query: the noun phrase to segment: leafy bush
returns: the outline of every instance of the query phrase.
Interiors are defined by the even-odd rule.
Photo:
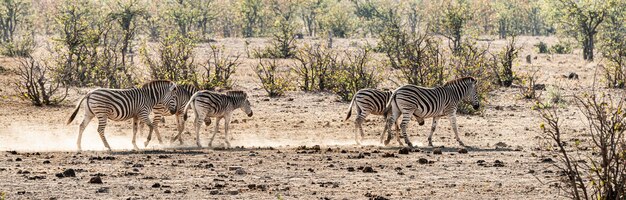
[[[23,58],[19,60],[18,76],[19,74],[18,80],[14,83],[16,91],[19,93],[19,97],[23,99],[30,100],[33,105],[37,106],[57,104],[65,99],[68,93],[68,89],[62,81],[54,79],[54,74],[49,74],[55,70],[46,64],[38,61],[32,58]]]
[[[143,59],[143,61],[149,69],[151,77],[154,79],[163,79],[192,84],[197,85],[198,77],[197,69],[198,65],[194,63],[194,56],[193,51],[195,47],[194,38],[186,37],[177,32],[171,32],[159,40],[156,49],[156,55],[154,56],[148,52],[148,47],[145,43],[140,49],[140,53]]]
[[[520,78],[521,83],[521,87],[519,88],[519,92],[524,99],[534,100],[538,100],[541,96],[542,94],[541,90],[537,87],[538,83],[538,74],[540,70],[537,68],[527,73]]]
[[[537,47],[539,52],[539,53],[543,54],[550,53],[550,51],[547,44],[542,41],[541,41],[537,44],[535,44],[535,47]]]
[[[28,36],[19,37],[18,39],[13,39],[12,41],[3,43],[0,44],[2,51],[1,49],[1,54],[5,56],[14,57],[30,57],[34,50],[35,50],[36,44],[35,44],[33,36],[28,35]]]
[[[619,97],[616,103],[610,95],[597,96],[594,94],[590,95],[577,96],[576,100],[579,108],[582,112],[589,127],[587,134],[573,138],[566,138],[562,130],[563,123],[560,117],[559,108],[538,110],[543,122],[540,126],[546,138],[552,142],[559,153],[559,163],[555,165],[564,172],[563,182],[571,198],[576,199],[624,199],[626,188],[626,170],[625,166],[626,158],[623,152],[626,146],[623,123],[626,116],[623,111],[624,101],[623,97]],[[566,145],[566,141],[575,141],[574,145]]]
[[[230,57],[223,52],[224,48],[213,45],[210,46],[211,51],[209,54],[209,59],[207,60],[207,64],[203,66],[206,72],[200,87],[206,89],[213,90],[216,88],[232,88],[231,76],[236,70],[236,68],[242,63],[239,61],[240,55]]]
[[[514,60],[518,58],[519,48],[514,45],[516,45],[515,41],[515,37],[512,37],[502,51],[497,55],[498,63],[494,67],[494,72],[498,84],[505,87],[510,87],[515,77],[512,69]]]
[[[337,58],[337,54],[332,50],[320,45],[306,45],[297,51],[295,58],[297,61],[293,68],[297,74],[300,80],[299,83],[301,90],[306,91],[322,91],[329,90],[332,77],[332,71],[336,68]]]
[[[571,54],[573,50],[572,47],[573,46],[569,43],[560,41],[559,42],[551,47],[551,52],[558,54]]]
[[[276,18],[273,27],[271,45],[262,50],[258,50],[253,53],[256,58],[292,58],[295,54],[296,27],[295,25],[296,11],[297,7],[294,3],[288,2],[281,3],[275,0],[272,3],[272,10]]]
[[[355,93],[359,90],[365,88],[377,88],[381,80],[379,70],[376,66],[371,64],[371,49],[365,47],[353,52],[349,50],[344,51],[344,57],[338,64],[339,67],[332,73],[331,86],[334,93],[340,96],[342,101],[350,101]]]
[[[279,66],[275,59],[273,59],[270,61],[264,61],[260,59],[258,64],[256,70],[257,75],[261,82],[264,89],[270,97],[278,97],[284,95],[284,92],[290,89],[291,84],[287,76],[289,72],[280,71]]]
[[[497,64],[497,58],[491,57],[489,55],[488,49],[479,46],[474,42],[468,40],[461,45],[459,51],[455,54],[453,53],[450,57],[451,63],[441,63],[444,64],[448,64],[454,77],[473,77],[478,80],[477,93],[480,99],[484,101],[490,91],[494,90],[496,86],[493,82],[496,82],[492,69],[493,70]],[[474,110],[472,106],[467,103],[459,104],[458,112],[464,114],[474,114],[479,110]]]
[[[440,41],[426,33],[410,34],[404,31],[389,27],[381,35],[379,46],[384,52],[388,59],[388,62],[391,68],[400,70],[400,79],[409,84],[424,86],[434,86],[443,84],[447,77],[444,69],[445,61],[443,51],[440,47]]]

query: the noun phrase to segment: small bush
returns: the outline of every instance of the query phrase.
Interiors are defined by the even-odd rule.
[[[510,87],[512,83],[515,78],[512,68],[513,68],[513,61],[518,58],[519,48],[514,45],[516,45],[515,41],[515,37],[512,37],[504,48],[497,56],[498,64],[494,65],[494,72],[498,84],[505,87]]]
[[[18,76],[19,74],[18,80],[14,83],[16,91],[19,93],[19,97],[26,100],[30,100],[33,105],[37,106],[57,104],[65,99],[68,93],[68,88],[62,82],[52,77],[51,71],[55,71],[51,67],[44,63],[39,62],[32,58],[23,58],[19,60]]]
[[[5,56],[12,57],[30,57],[34,50],[36,45],[32,36],[24,36],[24,37],[0,44],[2,47],[1,54]]]
[[[541,41],[537,44],[535,44],[535,47],[537,47],[539,52],[539,53],[544,54],[550,53],[549,49],[547,44],[542,41]]]
[[[573,50],[572,45],[573,44],[569,43],[560,41],[559,42],[551,47],[551,52],[558,54],[571,54]]]
[[[353,52],[346,50],[344,53],[344,57],[338,65],[340,66],[333,74],[331,83],[333,92],[341,97],[341,100],[346,101],[350,101],[355,93],[359,90],[365,88],[377,88],[379,83],[381,82],[381,78],[379,74],[379,70],[376,66],[371,64],[371,49],[365,47]]]
[[[288,76],[287,78],[288,72],[280,71],[279,66],[275,59],[270,60],[272,61],[266,61],[260,60],[256,68],[256,73],[262,84],[262,86],[267,93],[269,97],[278,97],[284,95],[284,92],[290,89],[290,82]]]
[[[435,86],[443,84],[448,77],[444,69],[445,61],[439,40],[425,33],[411,34],[401,30],[390,28],[381,33],[381,38],[379,44],[387,56],[389,65],[394,69],[400,70],[399,78],[409,84],[424,86]]]
[[[297,52],[295,58],[297,61],[293,67],[299,78],[299,84],[302,91],[323,91],[331,89],[329,83],[332,81],[332,73],[337,66],[337,53],[330,49],[320,45],[306,45]]]
[[[207,60],[207,64],[203,66],[206,72],[200,87],[206,89],[213,90],[218,87],[228,89],[232,87],[231,75],[235,72],[237,67],[242,63],[239,61],[240,55],[237,55],[233,57],[226,55],[223,51],[224,47],[218,47],[214,45],[210,46],[211,51],[209,54],[209,59]]]
[[[296,25],[295,27],[296,9],[296,4],[291,2],[279,2],[275,0],[272,3],[272,9],[273,13],[276,17],[273,27],[272,38],[271,45],[262,50],[258,50],[253,53],[254,57],[259,58],[270,58],[274,59],[279,58],[291,58],[295,55]]]
[[[521,87],[519,88],[519,92],[524,99],[533,100],[537,100],[541,97],[542,93],[542,90],[537,89],[537,85],[539,69],[538,68],[534,70],[533,70],[525,75],[522,76],[520,80],[521,80]]]
[[[574,138],[566,138],[562,130],[562,122],[558,108],[538,110],[543,122],[540,127],[547,139],[552,142],[559,154],[559,162],[555,165],[564,172],[562,180],[571,198],[576,199],[624,199],[626,188],[626,174],[624,150],[626,146],[624,135],[626,129],[622,126],[626,116],[623,111],[625,102],[623,97],[619,97],[616,103],[610,95],[596,96],[596,94],[577,96],[576,100],[579,108],[585,117],[589,130],[584,130],[588,133]],[[567,145],[566,141],[576,141],[571,145]]]
[[[195,47],[194,39],[190,37],[186,37],[176,32],[171,32],[163,38],[161,38],[156,48],[156,56],[151,55],[148,51],[147,45],[145,43],[140,49],[140,54],[144,62],[149,69],[151,77],[154,79],[163,79],[193,84],[197,85],[198,76],[197,69],[197,64],[195,64],[193,51]]]
[[[492,71],[497,64],[497,56],[496,58],[489,56],[488,49],[478,46],[475,42],[467,41],[460,46],[460,51],[450,56],[451,63],[449,63],[452,73],[456,77],[466,77],[468,76],[473,77],[478,80],[477,91],[479,97],[483,102],[488,95],[488,93],[496,88],[494,77],[496,77]],[[464,114],[474,114],[480,110],[474,110],[470,104],[466,103],[459,104],[458,112]]]

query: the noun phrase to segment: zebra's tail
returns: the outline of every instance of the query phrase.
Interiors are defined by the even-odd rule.
[[[346,118],[345,117],[344,121],[348,120],[351,116],[352,108],[354,104],[356,97],[356,95],[354,95],[350,104]]]
[[[195,100],[196,96],[201,92],[197,92],[195,93],[191,96],[189,100],[185,106],[183,112],[184,113],[183,116],[183,120],[186,121],[187,121],[188,117],[187,113],[192,103]]]
[[[73,112],[69,118],[68,119],[66,123],[66,125],[69,125],[75,118],[80,108],[80,105],[81,107],[83,101],[88,97],[90,93],[88,93],[88,94],[84,96],[76,106]]]

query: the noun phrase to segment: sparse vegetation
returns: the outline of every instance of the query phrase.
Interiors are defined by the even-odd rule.
[[[232,84],[231,75],[236,72],[237,67],[242,63],[239,61],[240,55],[232,56],[234,57],[229,56],[224,53],[224,48],[213,45],[210,46],[209,58],[206,65],[204,66],[205,72],[200,88],[212,90],[216,88],[231,88]]]
[[[540,127],[547,139],[553,143],[559,154],[559,163],[555,165],[565,173],[562,181],[567,189],[570,198],[575,199],[621,199],[625,197],[626,185],[626,169],[624,165],[626,159],[623,155],[623,150],[626,146],[623,124],[624,118],[623,108],[624,100],[620,96],[616,102],[611,95],[586,94],[576,97],[577,104],[582,113],[589,128],[585,138],[568,138],[562,131],[563,122],[558,108],[539,110],[540,115],[544,120]],[[573,145],[566,145],[566,141],[575,141]]]
[[[334,93],[340,96],[342,101],[350,101],[355,93],[359,90],[365,88],[376,88],[381,81],[381,77],[379,68],[372,64],[371,57],[371,50],[366,47],[354,52],[348,51],[344,51],[344,58],[339,63],[335,63],[339,66],[333,73],[331,85]]]
[[[61,80],[54,79],[54,69],[45,63],[43,63],[32,58],[21,58],[19,61],[18,76],[19,74],[18,80],[14,83],[16,91],[18,92],[20,98],[28,100],[35,106],[52,105],[58,104],[66,98],[68,94],[68,89]]]
[[[271,97],[279,97],[284,95],[285,91],[289,90],[291,86],[290,87],[290,82],[288,77],[288,72],[282,71],[279,66],[276,60],[266,61],[260,59],[256,69],[256,73],[261,82],[262,86],[267,93]]]
[[[336,68],[337,58],[337,54],[332,50],[320,45],[306,45],[298,51],[295,56],[296,64],[294,64],[293,68],[298,75],[300,80],[299,83],[300,89],[304,91],[324,91],[330,89],[330,85],[333,68]]]
[[[195,63],[193,51],[195,47],[195,43],[193,38],[186,37],[176,32],[170,32],[159,41],[156,48],[156,52],[148,52],[149,47],[145,44],[140,48],[140,53],[144,62],[149,69],[150,75],[153,79],[165,79],[197,85],[198,77],[198,65]]]

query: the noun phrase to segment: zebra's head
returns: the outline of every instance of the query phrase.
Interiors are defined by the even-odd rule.
[[[175,114],[177,111],[177,99],[176,92],[178,88],[174,82],[165,80],[156,80],[150,82],[143,85],[142,86],[143,89],[147,89],[151,94],[152,98],[155,100],[157,105],[164,105],[171,114]]]
[[[480,102],[476,87],[477,80],[473,78],[470,77],[470,78],[467,83],[467,92],[465,96],[466,100],[470,101],[472,105],[474,110],[478,110],[480,107]]]
[[[239,107],[249,116],[247,117],[251,117],[253,116],[253,112],[251,108],[251,105],[248,99],[247,100],[247,95],[245,92],[241,91],[229,91],[228,90],[227,95],[237,98],[239,102]]]

